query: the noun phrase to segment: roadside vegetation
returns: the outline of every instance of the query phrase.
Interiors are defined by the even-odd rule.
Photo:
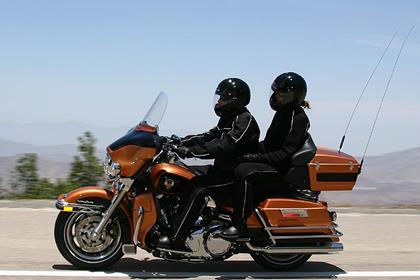
[[[79,144],[78,149],[80,154],[74,157],[69,174],[66,178],[53,182],[46,178],[41,178],[38,174],[38,155],[31,153],[22,155],[17,161],[15,168],[12,172],[12,178],[10,183],[11,189],[7,194],[3,183],[0,177],[0,198],[7,199],[55,199],[59,194],[68,192],[74,189],[82,186],[97,185],[98,182],[103,181],[103,171],[100,160],[95,155],[96,145],[96,140],[91,132],[86,132],[80,137],[78,137]]]

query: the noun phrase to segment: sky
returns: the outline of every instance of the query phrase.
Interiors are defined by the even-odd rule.
[[[274,114],[268,104],[270,86],[275,77],[284,72],[293,71],[302,75],[308,83],[308,99],[313,107],[308,113],[311,123],[310,131],[317,144],[337,148],[353,108],[368,78],[394,32],[398,30],[398,34],[368,88],[349,130],[343,151],[358,155],[362,153],[381,98],[403,39],[412,25],[416,25],[402,53],[382,109],[368,153],[372,155],[411,148],[419,146],[420,92],[417,82],[420,76],[420,1],[365,0],[343,1],[230,0],[204,1],[91,1],[0,0],[0,122],[16,122],[20,124],[42,123],[81,122],[91,125],[128,128],[140,121],[160,91],[165,91],[169,98],[168,110],[160,125],[161,130],[198,133],[213,127],[218,122],[212,107],[214,90],[223,78],[238,77],[247,82],[252,90],[251,103],[248,107],[257,120],[264,136]],[[8,131],[0,131],[0,139],[7,139]]]

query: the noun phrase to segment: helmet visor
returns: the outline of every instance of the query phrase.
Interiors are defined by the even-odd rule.
[[[237,98],[231,93],[227,92],[222,92],[216,91],[214,95],[213,102],[213,107],[216,108],[222,108],[229,104],[234,100]]]
[[[285,106],[286,105],[294,101],[294,92],[290,90],[285,89],[285,90],[280,89],[275,91],[271,90],[270,93],[270,103],[272,103],[277,107]]]

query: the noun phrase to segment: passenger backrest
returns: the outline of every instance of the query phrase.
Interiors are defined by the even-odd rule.
[[[318,148],[316,146],[312,139],[311,135],[307,132],[307,137],[302,147],[296,153],[292,155],[290,160],[293,166],[304,166],[308,164],[314,157]]]
[[[310,187],[310,181],[309,174],[308,165],[315,156],[317,148],[311,137],[312,136],[308,133],[305,141],[303,145],[296,153],[292,155],[290,160],[292,165],[286,174],[285,179],[287,183],[291,184],[297,188],[301,188],[305,189]]]

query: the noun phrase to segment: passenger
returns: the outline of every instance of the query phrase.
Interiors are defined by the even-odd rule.
[[[233,184],[233,172],[235,167],[239,164],[238,157],[248,153],[254,153],[258,151],[258,144],[260,131],[257,123],[246,107],[250,101],[250,90],[247,84],[239,78],[229,78],[222,81],[218,86],[215,93],[214,106],[215,113],[220,117],[217,126],[205,133],[196,135],[188,136],[180,140],[181,147],[178,148],[178,154],[182,157],[194,157],[204,159],[214,159],[214,165],[209,168],[204,175],[194,177],[190,184],[192,191],[185,199],[184,207],[173,223],[175,226],[172,236],[162,236],[159,240],[159,247],[182,251],[191,251],[185,245],[185,240],[191,227],[197,219],[200,211],[203,206],[205,198],[209,193],[227,188]]]
[[[260,152],[255,154],[246,154],[240,158],[241,164],[235,168],[234,177],[235,183],[234,188],[233,205],[234,211],[232,219],[233,225],[221,232],[221,236],[226,239],[246,238],[246,219],[252,212],[254,208],[254,197],[253,190],[250,189],[250,184],[256,182],[275,180],[279,181],[281,177],[290,167],[289,159],[295,152],[301,148],[305,141],[310,124],[307,116],[304,111],[304,108],[310,108],[309,103],[305,100],[307,89],[306,81],[298,74],[291,72],[287,72],[282,74],[275,79],[271,86],[272,93],[269,102],[272,109],[276,112],[264,140],[260,146]]]

